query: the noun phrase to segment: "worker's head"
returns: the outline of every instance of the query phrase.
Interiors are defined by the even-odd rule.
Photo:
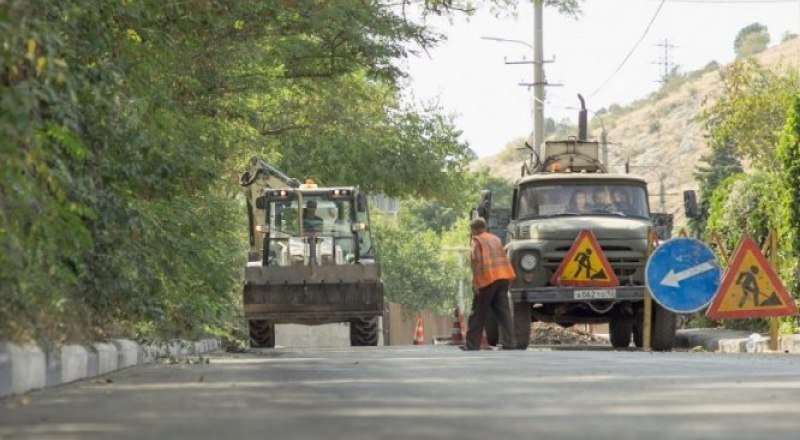
[[[307,215],[314,215],[316,212],[317,205],[316,201],[312,200],[309,200],[306,204],[306,211]]]
[[[596,203],[605,203],[607,202],[607,198],[605,189],[601,187],[596,187],[593,191],[593,202]]]
[[[486,231],[487,227],[486,223],[484,219],[479,217],[471,221],[470,226],[472,236],[473,235],[478,235]]]
[[[615,203],[628,203],[628,194],[624,189],[620,188],[615,188],[613,192],[613,199]]]

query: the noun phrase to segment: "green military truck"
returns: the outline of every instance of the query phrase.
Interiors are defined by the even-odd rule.
[[[275,324],[288,323],[312,325],[341,322],[350,323],[350,341],[353,346],[377,346],[384,306],[384,293],[377,256],[371,240],[366,196],[355,187],[321,187],[309,182],[303,184],[283,174],[261,160],[254,159],[252,168],[241,175],[240,184],[244,187],[249,228],[249,248],[244,281],[244,313],[248,323],[251,347],[275,347]]]
[[[511,210],[491,208],[491,194],[485,191],[476,214],[486,217],[490,226],[497,230],[504,229],[506,248],[517,275],[510,285],[510,299],[513,305],[514,324],[517,347],[524,350],[530,344],[531,321],[553,322],[568,327],[578,323],[608,323],[612,346],[619,348],[628,347],[632,339],[637,347],[643,344],[645,266],[649,229],[654,226],[654,218],[663,225],[665,215],[650,215],[647,182],[642,178],[626,174],[609,174],[599,159],[600,144],[575,138],[565,141],[545,142],[541,155],[532,154],[530,161],[523,166],[522,176],[514,185]],[[618,280],[618,285],[606,287],[552,285],[551,280],[582,230],[591,230]],[[673,345],[677,316],[653,302],[651,344],[654,350],[670,350]],[[486,332],[490,342],[496,345],[498,337],[496,320],[489,318]],[[615,198],[628,200],[621,206]]]

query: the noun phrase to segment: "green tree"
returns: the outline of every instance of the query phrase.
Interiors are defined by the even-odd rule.
[[[388,301],[404,305],[414,310],[427,310],[444,312],[453,306],[457,279],[452,276],[457,272],[456,267],[452,262],[447,260],[443,252],[441,237],[432,230],[422,230],[405,222],[386,218],[373,221],[373,229],[379,248],[383,280]],[[407,218],[401,214],[401,218]]]
[[[0,132],[5,140],[0,147],[0,289],[0,339],[62,341],[91,338],[191,336],[203,332],[231,333],[238,323],[244,223],[235,175],[254,153],[298,176],[316,175],[326,182],[355,184],[384,193],[435,197],[450,205],[463,199],[466,162],[472,157],[449,116],[433,105],[403,103],[404,73],[396,61],[433,46],[443,38],[425,23],[425,14],[454,14],[471,8],[470,1],[431,0],[422,3],[422,17],[413,18],[394,2],[351,0],[132,2],[125,0],[9,0],[0,3]],[[501,8],[512,8],[517,2],[506,0],[478,2]],[[569,9],[576,1],[549,2]]]
[[[752,23],[739,31],[734,41],[734,51],[738,57],[749,57],[766,49],[770,39],[767,27],[759,23]]]
[[[796,70],[776,71],[765,69],[753,61],[737,61],[727,68],[723,74],[725,94],[721,97],[700,116],[711,138],[712,149],[724,146],[732,148],[735,155],[747,159],[758,169],[775,170],[779,167],[775,158],[775,151],[785,120],[785,112],[792,93],[800,87]]]
[[[729,177],[743,172],[740,162],[733,152],[732,143],[717,139],[712,139],[711,152],[701,157],[701,161],[706,165],[698,165],[694,175],[699,184],[699,217],[689,220],[689,225],[694,235],[702,234],[706,228],[706,222],[709,215],[712,197],[713,193],[722,182]]]
[[[783,196],[780,200],[780,213],[782,221],[778,231],[780,247],[781,274],[789,289],[793,292],[796,298],[800,298],[800,97],[796,93],[791,99],[787,112],[786,123],[782,132],[777,154],[781,167],[782,183],[785,189]]]

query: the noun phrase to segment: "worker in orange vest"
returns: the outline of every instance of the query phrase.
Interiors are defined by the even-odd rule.
[[[498,237],[488,232],[485,220],[481,218],[477,218],[470,223],[472,239],[471,266],[473,277],[473,290],[474,294],[466,338],[466,350],[480,350],[480,343],[487,315],[490,309],[496,314],[499,327],[500,342],[503,349],[511,349],[515,348],[512,317],[507,293],[510,280],[515,279],[515,273],[509,261],[501,241]]]

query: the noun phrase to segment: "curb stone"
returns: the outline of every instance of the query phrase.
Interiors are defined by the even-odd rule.
[[[107,342],[98,342],[87,347],[79,345],[67,345],[46,353],[39,347],[34,345],[21,345],[0,341],[0,398],[25,393],[32,390],[64,384],[104,374],[138,365],[153,363],[158,358],[172,356],[196,355],[215,351],[221,348],[221,342],[217,339],[203,339],[196,341],[177,340],[159,344],[139,344],[131,340],[118,339]]]
[[[769,337],[763,335],[753,336],[752,332],[745,331],[718,329],[687,329],[676,332],[675,347],[680,348],[691,349],[701,345],[706,351],[724,353],[786,353],[795,354],[800,353],[800,335],[780,335],[779,340],[779,351],[773,351],[769,349]]]

